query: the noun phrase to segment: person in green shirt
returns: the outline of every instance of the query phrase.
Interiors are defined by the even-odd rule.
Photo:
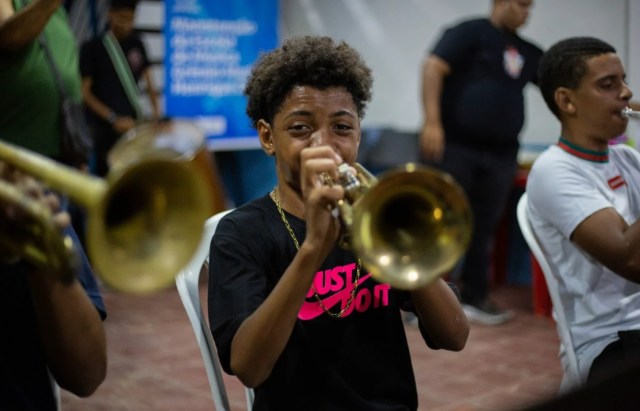
[[[59,0],[0,0],[0,87],[2,91],[0,102],[0,139],[5,140],[56,159],[60,154],[60,144],[61,124],[60,109],[61,99],[53,74],[38,40],[42,31],[69,95],[74,101],[81,101],[81,81],[78,65],[78,49],[76,40],[69,26],[66,13]]]

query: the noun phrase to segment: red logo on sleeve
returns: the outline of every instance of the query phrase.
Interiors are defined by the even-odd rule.
[[[612,178],[608,180],[608,183],[610,187],[614,190],[627,184],[624,180],[622,176],[618,175],[618,176]]]

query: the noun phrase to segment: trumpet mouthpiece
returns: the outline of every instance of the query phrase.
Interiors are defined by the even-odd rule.
[[[632,109],[629,107],[625,107],[621,112],[621,114],[625,117],[629,118],[640,119],[640,111],[636,111]]]

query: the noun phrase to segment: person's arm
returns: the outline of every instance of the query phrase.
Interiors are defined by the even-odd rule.
[[[160,118],[160,111],[158,99],[158,95],[153,79],[150,66],[144,70],[143,77],[147,87],[147,91],[149,98],[151,106],[152,112],[152,120],[157,122]]]
[[[106,341],[102,320],[98,311],[89,298],[79,281],[75,279],[68,285],[41,270],[33,270],[29,275],[30,284],[41,337],[44,345],[49,369],[59,386],[81,397],[87,397],[95,391],[105,378],[107,366]]]
[[[111,125],[114,130],[119,133],[123,133],[134,127],[135,127],[135,121],[132,117],[119,115],[94,95],[92,91],[93,79],[90,77],[82,77],[82,92],[84,104],[92,111]]]
[[[339,161],[331,148],[324,146],[302,150],[301,156],[302,172],[301,180],[307,229],[305,239],[296,255],[273,290],[265,300],[239,327],[232,341],[231,354],[231,370],[248,387],[258,386],[266,380],[283,351],[291,335],[299,312],[316,272],[334,245],[340,229],[339,221],[331,215],[329,204],[334,204],[344,196],[344,188],[338,185],[330,186],[322,184],[317,177],[321,172],[327,172],[336,180]]]
[[[106,376],[106,341],[101,317],[97,308],[88,297],[83,287],[74,273],[64,278],[54,275],[45,268],[31,266],[28,278],[42,342],[44,347],[49,368],[58,384],[63,388],[79,396],[87,396],[93,393]],[[20,190],[23,196],[51,210],[53,222],[61,231],[70,226],[70,218],[67,212],[60,212],[58,197],[52,193],[45,193],[41,185],[30,176],[23,174],[0,161],[0,178],[10,183]],[[9,203],[2,206],[0,212],[7,213],[17,219],[30,218],[29,214],[23,217],[19,205]]]
[[[84,104],[93,112],[107,122],[114,124],[117,114],[109,107],[94,95],[92,91],[93,81],[92,77],[82,77],[82,93]]]
[[[573,163],[561,159],[547,151],[538,158],[529,174],[527,183],[528,203],[534,229],[544,225],[550,225],[556,229],[591,258],[627,280],[640,283],[640,220],[628,224],[613,206],[609,194],[604,193],[593,180],[593,174],[583,171]],[[627,149],[628,170],[635,169],[640,162],[635,150]],[[632,175],[624,176],[630,192],[638,189],[634,182],[638,179]],[[540,235],[549,236],[542,230]]]
[[[62,0],[34,0],[18,12],[14,10],[12,0],[0,0],[0,51],[17,51],[27,46],[38,37],[46,25],[49,19],[62,4]]]
[[[151,63],[149,60],[146,48],[142,40],[138,39],[139,43],[139,49],[142,55],[142,70],[141,77],[146,84],[151,110],[152,121],[160,121],[160,109],[158,101],[158,95],[153,78],[151,67]]]
[[[427,159],[436,160],[440,160],[444,150],[445,138],[441,120],[441,97],[443,89],[444,79],[451,71],[451,67],[446,61],[439,57],[432,54],[424,61],[422,72],[422,85],[421,92],[424,122],[420,138],[420,145],[422,153]]]
[[[640,284],[640,219],[629,226],[614,208],[606,208],[592,214],[579,224],[571,235],[571,240],[595,259],[614,272],[628,280]]]
[[[463,350],[469,334],[469,323],[457,297],[449,285],[439,277],[432,283],[419,289],[411,291],[411,298],[419,318],[432,340],[438,348],[457,351]]]

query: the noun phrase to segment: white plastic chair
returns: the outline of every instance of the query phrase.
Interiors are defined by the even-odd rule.
[[[61,391],[59,386],[50,371],[49,369],[48,372],[49,378],[53,393],[57,411],[61,411],[62,410],[61,401]]]
[[[551,271],[549,264],[534,233],[528,216],[527,199],[526,191],[520,198],[517,205],[517,220],[522,233],[531,251],[539,264],[545,279],[553,307],[553,316],[556,322],[561,344],[567,359],[568,367],[565,371],[560,388],[560,392],[565,392],[580,387],[582,381],[580,376],[578,363],[576,357],[575,350],[568,322],[564,312],[559,293],[557,281],[555,276]]]
[[[209,218],[205,223],[202,239],[192,259],[176,277],[176,283],[177,289],[190,321],[202,355],[216,411],[230,411],[230,406],[223,379],[222,369],[218,358],[217,351],[205,316],[201,306],[199,290],[199,280],[202,266],[208,260],[211,239],[221,218],[232,210],[225,210]],[[245,388],[245,395],[247,402],[247,409],[251,410],[253,403],[253,389]]]

